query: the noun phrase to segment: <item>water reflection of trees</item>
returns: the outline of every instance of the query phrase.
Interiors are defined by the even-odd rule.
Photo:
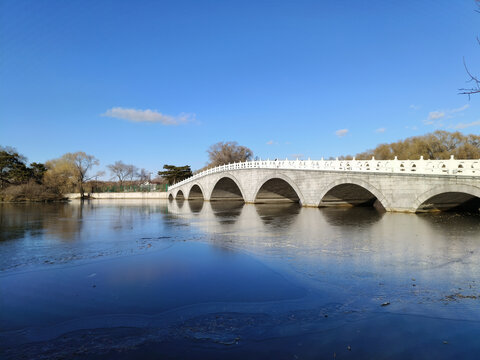
[[[0,204],[0,241],[23,238],[30,236],[46,236],[50,238],[71,241],[80,236],[84,228],[95,232],[102,231],[105,225],[115,230],[124,229],[131,229],[135,223],[150,221],[150,215],[157,213],[167,213],[167,206],[165,202],[150,202],[142,200],[94,200],[90,201],[73,201],[69,203],[36,203],[20,204],[6,203]],[[108,216],[108,222],[98,222],[98,218]]]
[[[32,233],[38,233],[43,227],[42,215],[44,213],[40,207],[29,206],[29,204],[18,204],[0,203],[0,241],[10,240],[20,238]]]
[[[80,232],[82,224],[81,220],[83,215],[83,204],[78,206],[72,206],[66,203],[54,203],[50,204],[36,203],[31,203],[27,204],[1,204],[0,207],[0,240],[6,240],[22,238],[29,236],[37,236],[44,233],[50,236],[64,240],[69,240],[73,238]]]

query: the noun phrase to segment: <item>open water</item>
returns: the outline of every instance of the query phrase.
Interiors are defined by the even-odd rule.
[[[424,214],[382,213],[373,208],[302,208],[295,205],[245,205],[239,202],[103,200],[58,204],[0,204],[0,359],[124,359],[137,358],[246,359],[395,359],[416,358],[447,359],[478,359],[480,346],[480,215],[452,213]]]

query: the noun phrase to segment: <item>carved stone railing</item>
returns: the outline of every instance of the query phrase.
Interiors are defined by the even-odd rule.
[[[334,171],[380,173],[418,174],[452,176],[469,176],[480,177],[480,159],[472,160],[457,160],[452,156],[447,160],[424,160],[422,156],[419,160],[399,160],[396,158],[393,160],[376,160],[373,158],[369,160],[297,160],[262,160],[242,162],[219,166],[205,170],[190,177],[169,187],[169,189],[173,189],[198,178],[211,174],[226,171],[246,169],[272,169],[295,170]]]

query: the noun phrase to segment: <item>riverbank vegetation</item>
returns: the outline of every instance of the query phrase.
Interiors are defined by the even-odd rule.
[[[64,198],[63,194],[77,190],[84,196],[85,190],[85,183],[93,178],[89,174],[93,166],[98,165],[98,160],[93,156],[82,152],[68,153],[59,158],[48,161],[44,164],[36,163],[27,164],[27,159],[15,149],[10,147],[0,147],[0,201],[58,201]],[[100,172],[93,176],[102,176]]]
[[[451,132],[439,130],[438,131],[420,136],[410,137],[406,139],[391,143],[380,144],[373,149],[357,154],[355,158],[361,160],[367,160],[373,157],[378,160],[392,160],[396,157],[401,160],[414,160],[419,159],[421,155],[426,159],[438,160],[445,159],[449,159],[451,155],[458,159],[480,159],[480,136],[472,134],[466,135],[459,132]],[[342,160],[350,160],[354,156],[349,155],[338,157]]]
[[[0,201],[45,201],[58,200],[62,198],[60,189],[47,181],[45,181],[45,175],[47,171],[47,167],[43,164],[34,162],[28,165],[25,157],[17,152],[16,149],[9,147],[0,147]]]
[[[9,202],[42,201],[60,201],[65,199],[65,194],[77,192],[83,197],[88,197],[88,194],[95,192],[163,191],[167,189],[165,180],[161,178],[150,180],[150,176],[145,169],[139,169],[133,165],[129,165],[119,161],[107,166],[113,178],[120,181],[104,181],[98,179],[105,175],[104,171],[94,172],[93,168],[99,165],[99,160],[93,156],[83,152],[67,153],[58,158],[50,160],[44,164],[35,162],[28,164],[27,158],[19,153],[14,147],[0,147],[0,201]]]

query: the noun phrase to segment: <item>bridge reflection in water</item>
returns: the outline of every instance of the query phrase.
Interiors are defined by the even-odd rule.
[[[303,259],[297,270],[303,273],[311,272],[312,279],[329,275],[335,277],[344,272],[355,274],[367,271],[377,274],[387,272],[391,275],[410,278],[414,273],[423,280],[435,283],[443,273],[452,280],[462,282],[473,274],[480,274],[480,255],[468,252],[477,248],[480,231],[480,215],[448,213],[410,215],[384,212],[372,207],[329,207],[317,209],[301,207],[297,204],[244,204],[237,201],[205,202],[200,212],[193,214],[185,207],[178,207],[178,201],[169,201],[168,213],[211,235],[212,242],[222,241],[222,246],[230,246],[266,255],[284,256],[292,259],[292,264],[296,267],[294,258],[298,257]],[[349,288],[357,287],[350,277],[338,281],[348,283]],[[448,265],[453,256],[460,263]],[[373,275],[371,286],[379,284]],[[313,259],[311,264],[305,264],[305,258]],[[192,215],[197,220],[190,222]]]

